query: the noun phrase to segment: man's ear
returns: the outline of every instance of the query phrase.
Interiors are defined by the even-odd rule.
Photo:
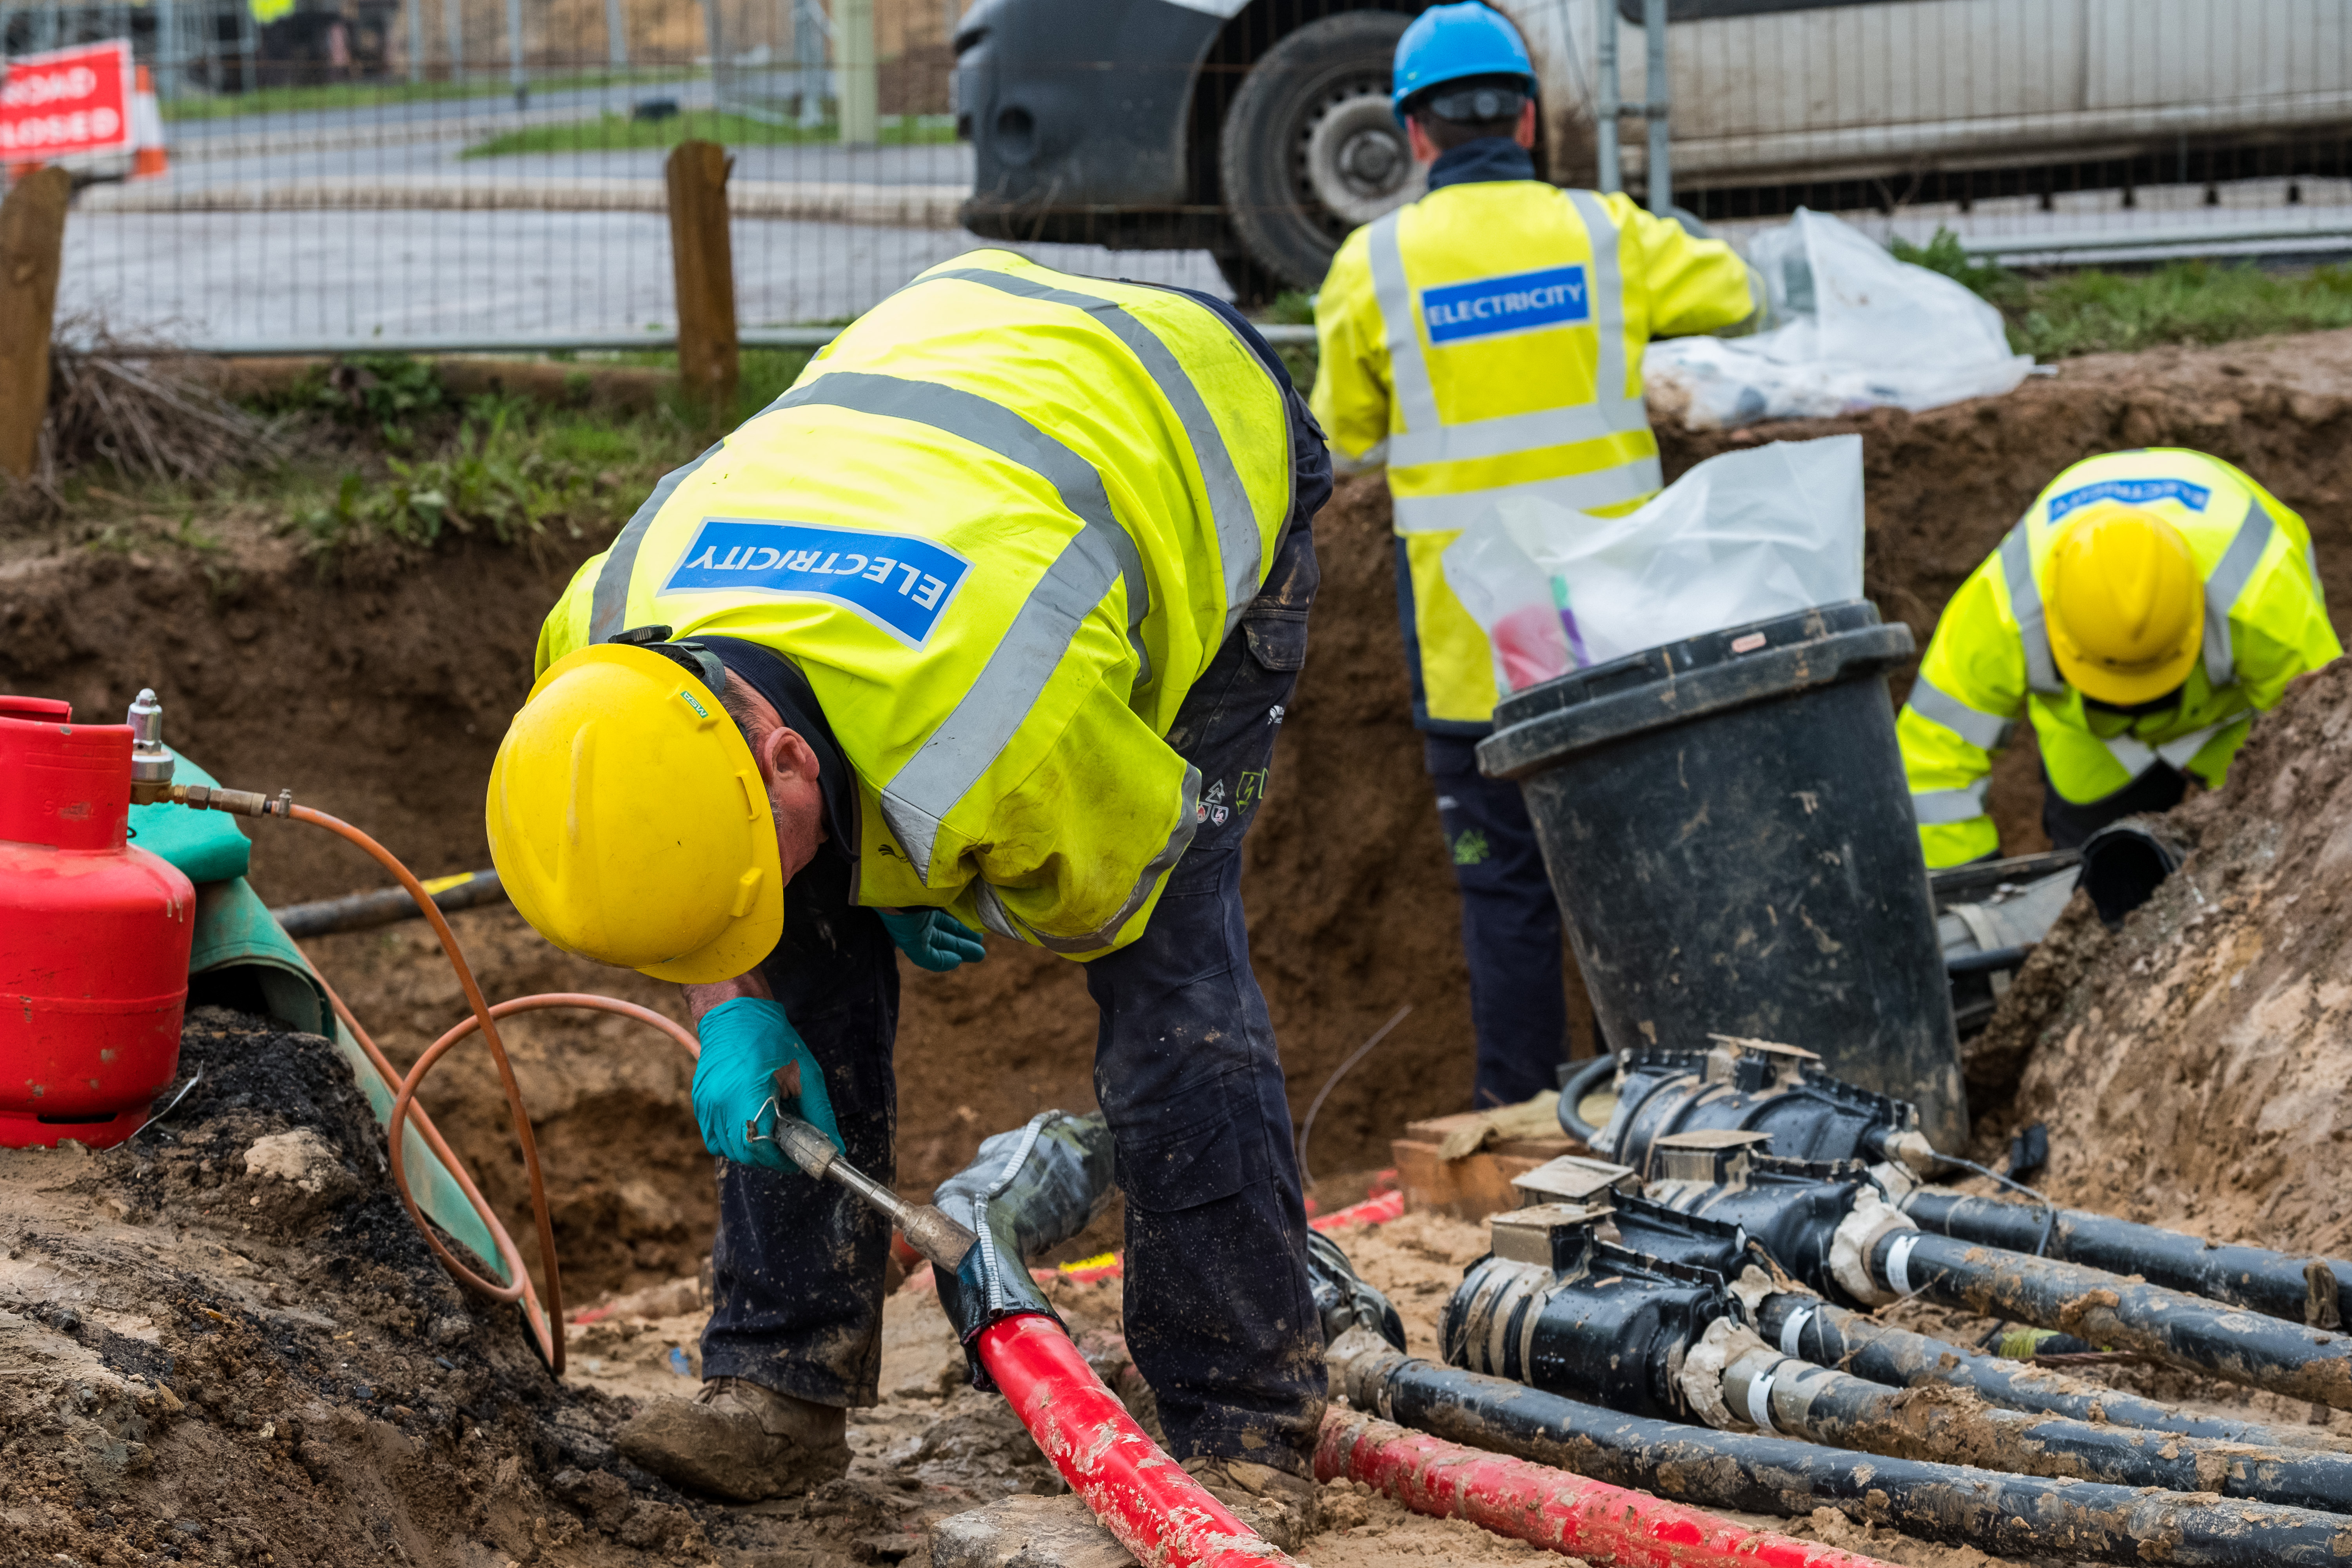
[[[814,784],[821,769],[814,752],[801,735],[788,727],[778,726],[762,736],[754,754],[764,782],[772,787],[779,782],[792,780]]]
[[[1422,163],[1432,163],[1439,155],[1439,151],[1424,127],[1418,112],[1407,114],[1406,121],[1410,150],[1415,161]]]
[[[1531,151],[1535,144],[1537,131],[1537,106],[1535,100],[1531,96],[1524,105],[1513,138],[1519,147]]]

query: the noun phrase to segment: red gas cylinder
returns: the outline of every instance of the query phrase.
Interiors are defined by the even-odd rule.
[[[187,877],[163,859],[127,843],[133,732],[128,725],[74,725],[68,702],[0,696],[0,1147],[51,1146],[68,1137],[91,1147],[110,1147],[135,1131],[175,1074],[194,923],[194,890]]]

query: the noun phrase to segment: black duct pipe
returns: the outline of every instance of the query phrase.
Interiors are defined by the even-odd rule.
[[[2352,1532],[2341,1516],[2244,1501],[2202,1502],[2177,1494],[1846,1453],[1786,1438],[1736,1435],[1608,1412],[1497,1378],[1455,1370],[1365,1344],[1334,1356],[1334,1370],[1352,1405],[1450,1440],[1527,1458],[1703,1507],[1802,1516],[1825,1504],[1860,1522],[1887,1525],[1925,1539],[1969,1544],[1990,1552],[2137,1565],[2158,1560],[2179,1568],[2251,1568],[2352,1563]]]
[[[1895,1327],[1810,1296],[1783,1294],[1767,1297],[1759,1306],[1758,1331],[1787,1355],[1839,1368],[1891,1388],[1938,1384],[1969,1390],[1990,1404],[2013,1410],[2225,1442],[2285,1448],[2342,1449],[2342,1443],[2324,1427],[2273,1427],[2252,1422],[2198,1416],[2118,1389],[2084,1383],[2048,1369],[2025,1366]]]
[[[374,928],[423,915],[406,889],[396,887],[271,909],[270,912],[289,936],[299,938]],[[436,905],[446,913],[506,900],[507,896],[496,870],[477,872],[445,883],[428,880],[425,885]]]
[[[1602,1053],[1575,1068],[1561,1083],[1557,1112],[1559,1126],[1570,1136],[1591,1147],[1599,1138],[1601,1130],[1583,1121],[1579,1111],[1580,1101],[1591,1093],[1598,1085],[1615,1072],[1618,1061],[1612,1053]]]
[[[2131,1488],[2153,1487],[2177,1492],[2211,1492],[2292,1508],[2352,1515],[2352,1456],[2308,1449],[2288,1450],[2004,1410],[1965,1396],[1890,1388],[1844,1372],[1757,1349],[1734,1362],[1722,1380],[1727,1405],[1769,1430],[1842,1448],[1916,1461],[1964,1457],[1979,1468],[2044,1477],[2073,1477]]]
[[[2339,1298],[2352,1291],[2352,1263],[2326,1258],[2300,1258],[2263,1248],[2209,1242],[2187,1235],[2084,1211],[2057,1209],[2044,1256],[2122,1274],[2138,1275],[2153,1284],[2236,1305],[2294,1322],[2310,1322],[2315,1307],[2320,1324],[2336,1321]],[[2032,1253],[2046,1211],[2037,1206],[1925,1188],[1903,1201],[1903,1209],[1922,1229],[1958,1239]]]
[[[2141,1352],[2237,1383],[2342,1408],[2352,1408],[2352,1336],[2289,1324],[2110,1273],[1907,1229],[1883,1237],[1870,1250],[1869,1271],[1885,1289],[1990,1317],[2013,1319],[2077,1335],[2092,1342]]]

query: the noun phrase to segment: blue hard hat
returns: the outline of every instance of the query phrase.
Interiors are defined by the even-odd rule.
[[[1509,21],[1479,0],[1465,0],[1460,4],[1440,5],[1424,11],[1412,22],[1399,40],[1393,66],[1392,103],[1401,119],[1407,99],[1438,85],[1472,77],[1513,74],[1524,79],[1531,94],[1536,85],[1535,68],[1521,36]]]

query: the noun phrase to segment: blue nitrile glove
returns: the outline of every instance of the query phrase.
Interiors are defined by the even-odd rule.
[[[985,957],[982,936],[942,910],[930,908],[900,911],[877,910],[895,944],[919,967],[940,973]]]
[[[712,1152],[737,1163],[782,1169],[796,1169],[770,1138],[747,1138],[746,1122],[757,1117],[761,1132],[772,1134],[775,1121],[771,1099],[817,1128],[845,1155],[820,1066],[777,1002],[740,996],[705,1013],[697,1026],[701,1049],[692,1081],[692,1100],[706,1145]],[[775,1073],[796,1064],[799,1069],[798,1100],[773,1080]]]

